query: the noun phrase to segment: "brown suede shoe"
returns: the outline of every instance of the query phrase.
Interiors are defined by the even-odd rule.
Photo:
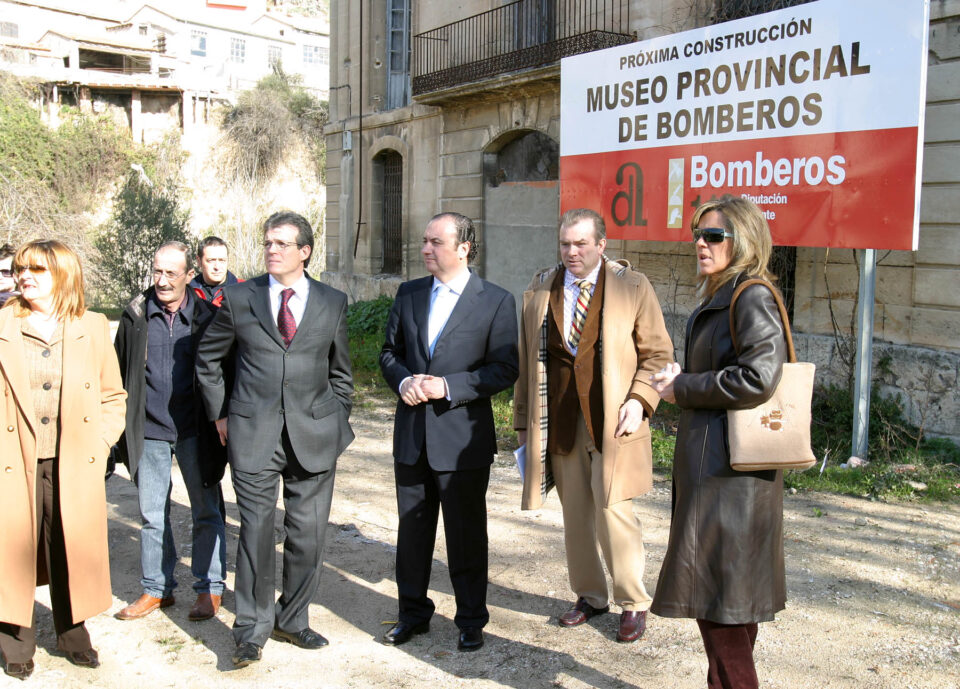
[[[209,619],[215,616],[219,609],[222,597],[220,595],[207,593],[200,593],[197,598],[188,615],[188,619],[192,621],[199,621]]]
[[[618,642],[629,643],[636,641],[644,634],[646,626],[646,611],[623,611],[621,614],[618,632],[616,637]]]
[[[171,606],[175,603],[175,599],[173,595],[162,598],[157,598],[144,593],[138,600],[124,608],[115,614],[115,617],[120,620],[131,620],[141,618],[161,608],[165,608]]]
[[[84,651],[74,652],[67,652],[68,659],[74,664],[81,667],[85,667],[93,669],[98,668],[100,664],[98,653],[95,649],[91,648]]]
[[[7,662],[4,667],[5,674],[20,680],[25,680],[33,673],[35,665],[33,660],[31,659],[23,663],[11,662]]]

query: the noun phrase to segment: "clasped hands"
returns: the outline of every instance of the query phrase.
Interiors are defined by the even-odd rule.
[[[676,403],[674,391],[674,379],[683,371],[678,363],[672,362],[650,377],[652,386],[662,399],[670,403]]]
[[[446,397],[446,386],[443,377],[437,377],[426,374],[418,374],[405,379],[400,386],[400,397],[407,405],[412,406],[434,399],[441,399]]]

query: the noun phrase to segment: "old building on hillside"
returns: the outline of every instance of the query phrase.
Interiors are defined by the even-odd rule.
[[[360,299],[394,291],[399,281],[426,274],[418,251],[425,222],[438,211],[455,210],[473,218],[481,229],[478,271],[519,295],[535,268],[555,263],[558,193],[560,57],[800,4],[797,0],[514,0],[463,0],[331,0],[331,123],[327,129],[327,264],[330,277]],[[878,374],[882,392],[898,394],[913,420],[936,433],[960,437],[960,296],[944,286],[956,284],[960,275],[960,223],[954,213],[960,193],[960,127],[956,126],[960,83],[960,4],[947,0],[932,2],[919,251],[881,253],[877,278],[874,361],[883,361]],[[857,296],[858,268],[853,251],[779,247],[776,267],[790,300],[802,356],[819,364],[821,382],[844,382],[850,369],[846,353]],[[692,285],[695,268],[689,245],[661,242],[610,241],[607,254],[627,258],[653,280],[680,344],[683,324],[695,301]]]
[[[122,108],[134,142],[153,143],[172,127],[188,132],[194,127],[209,124],[212,103],[233,100],[240,91],[251,88],[278,65],[321,100],[327,99],[329,80],[329,34],[325,18],[292,17],[262,0],[233,0],[226,2],[175,0],[152,4],[114,0],[98,3],[93,12],[64,0],[0,0],[0,69],[47,83],[45,110],[50,122],[55,125],[57,107],[69,104],[87,110]]]

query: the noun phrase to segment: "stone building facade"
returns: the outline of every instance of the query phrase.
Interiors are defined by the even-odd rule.
[[[419,251],[424,224],[436,213],[453,209],[474,219],[480,231],[479,273],[519,294],[536,268],[557,262],[560,56],[667,34],[752,12],[800,4],[796,1],[740,2],[728,0],[526,0],[503,2],[496,0],[331,0],[330,124],[327,129],[327,278],[359,299],[393,293],[400,281],[425,274]],[[954,286],[960,277],[960,221],[953,214],[960,197],[960,0],[932,0],[920,236],[918,251],[879,253],[876,291],[874,369],[882,393],[899,395],[912,418],[930,432],[960,438],[960,298]],[[786,252],[785,286],[793,289],[793,318],[801,357],[818,363],[820,381],[845,384],[849,373],[848,352],[857,297],[858,265],[853,251],[800,248]],[[661,242],[610,241],[607,255],[626,258],[651,277],[680,347],[684,321],[694,305],[695,262],[689,245]],[[860,212],[882,214],[882,199],[877,199]]]

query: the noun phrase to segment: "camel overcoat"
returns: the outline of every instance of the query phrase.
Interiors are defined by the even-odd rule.
[[[673,360],[673,348],[656,294],[648,280],[642,273],[632,270],[625,261],[604,260],[604,284],[600,345],[603,404],[602,475],[606,507],[648,492],[652,485],[652,449],[648,415],[656,409],[660,399],[650,382],[650,376]],[[520,376],[515,386],[514,405],[514,428],[528,430],[522,502],[521,509],[539,509],[544,497],[541,482],[544,467],[540,460],[542,445],[540,429],[542,407],[540,391],[547,383],[538,379],[538,362],[541,327],[548,311],[551,286],[557,271],[565,269],[560,265],[538,273],[524,293],[519,344]],[[619,409],[630,397],[639,398],[647,413],[641,427],[630,435],[615,438]]]
[[[106,317],[88,311],[80,318],[64,322],[59,451],[60,508],[69,573],[69,593],[74,623],[85,620],[109,608],[112,602],[109,570],[104,470],[110,449],[124,428],[125,396]],[[4,394],[0,432],[0,498],[4,523],[0,538],[0,621],[21,626],[32,626],[35,592],[38,581],[38,531],[35,491],[37,461],[34,411],[20,325],[13,308],[0,309],[0,373]]]

